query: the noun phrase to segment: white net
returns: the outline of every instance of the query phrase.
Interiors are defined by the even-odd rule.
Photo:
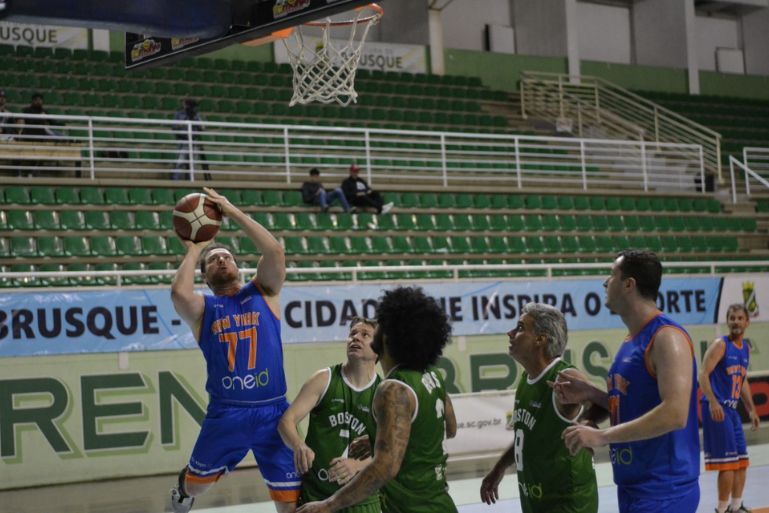
[[[344,22],[332,22],[329,18],[324,22],[312,22],[311,26],[320,27],[322,34],[321,39],[307,36],[302,32],[303,26],[298,26],[284,42],[293,71],[293,85],[294,93],[289,105],[306,104],[313,102],[330,103],[336,102],[343,106],[357,101],[357,93],[354,88],[354,81],[363,46],[369,30],[382,16],[381,7],[370,5],[357,11],[354,19]],[[342,40],[330,38],[331,27],[349,27],[349,36]]]

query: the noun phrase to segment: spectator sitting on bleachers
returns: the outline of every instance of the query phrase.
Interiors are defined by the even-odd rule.
[[[25,118],[20,138],[26,141],[63,141],[63,134],[58,130],[51,127],[55,126],[61,126],[61,123],[51,119]],[[34,93],[31,98],[31,104],[22,110],[22,114],[50,115],[50,113],[43,108],[43,95],[39,93]]]
[[[345,213],[350,211],[350,207],[344,193],[341,188],[337,188],[330,192],[327,192],[320,181],[320,174],[318,168],[312,168],[309,173],[310,179],[302,184],[301,190],[303,202],[307,204],[320,206],[322,212],[327,212],[331,203],[338,199]]]
[[[366,181],[359,177],[359,169],[355,163],[350,165],[349,176],[342,183],[342,189],[349,203],[354,206],[363,208],[368,207],[374,208],[378,214],[386,214],[394,207],[392,202],[385,204],[381,194],[371,189],[368,185]]]

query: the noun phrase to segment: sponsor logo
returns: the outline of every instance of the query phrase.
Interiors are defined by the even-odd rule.
[[[344,399],[338,398],[334,398],[330,401],[333,403],[344,403]]]
[[[270,381],[268,368],[258,373],[250,374],[243,376],[226,376],[222,378],[222,387],[226,390],[250,390],[267,386]]]
[[[633,453],[631,448],[627,447],[621,448],[610,448],[610,460],[613,465],[629,465],[633,463]]]
[[[292,13],[300,11],[306,8],[310,5],[310,0],[276,0],[273,9],[273,17],[276,19],[286,16]]]
[[[369,407],[362,405],[358,405],[358,409],[366,413],[369,413],[370,411]]]
[[[541,408],[541,403],[537,401],[531,401],[529,405],[532,408],[536,409]]]
[[[161,52],[161,43],[151,38],[148,38],[134,45],[131,51],[131,58],[132,62],[137,62],[143,59]]]
[[[743,301],[747,309],[748,313],[750,317],[759,317],[759,306],[757,302],[755,290],[755,283],[751,281],[746,281],[742,283]]]
[[[532,484],[519,481],[519,487],[521,495],[532,498],[537,499],[541,499],[543,496],[543,492],[541,483]]]
[[[183,38],[179,38],[173,37],[175,38],[171,38],[171,42],[172,50],[176,50],[190,45],[199,41],[200,41],[200,38],[194,37]]]

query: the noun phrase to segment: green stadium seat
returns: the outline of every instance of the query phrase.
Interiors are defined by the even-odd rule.
[[[490,230],[490,224],[488,216],[483,214],[476,214],[472,216],[472,220],[473,226],[475,231],[486,231]]]
[[[91,255],[88,243],[86,238],[77,236],[70,236],[62,238],[63,248],[63,252],[65,256],[86,257]]]
[[[306,237],[307,246],[307,250],[309,254],[316,255],[324,255],[330,253],[330,248],[327,239],[328,238],[317,236]]]
[[[79,193],[80,199],[80,203],[86,205],[101,205],[105,204],[104,197],[102,190],[96,187],[92,187],[81,187]]]
[[[528,215],[523,217],[524,223],[524,230],[531,232],[539,232],[543,229],[541,216],[537,215]]]
[[[167,240],[167,253],[178,256],[186,254],[186,248],[178,237],[169,237]]]
[[[268,206],[284,206],[283,197],[283,192],[278,190],[263,190],[262,193],[262,200],[261,204]]]
[[[135,217],[133,229],[142,230],[160,230],[165,228],[160,226],[158,213],[152,211],[143,210],[135,212]]]
[[[31,237],[10,237],[10,253],[15,257],[33,257],[37,256],[36,239]]]
[[[158,188],[151,189],[152,204],[161,205],[165,205],[171,207],[175,206],[176,200],[172,189]]]
[[[574,208],[577,210],[591,210],[590,199],[586,196],[575,196],[574,199]]]
[[[512,194],[508,196],[508,207],[512,209],[521,209],[525,208],[525,196],[518,194]]]
[[[571,196],[563,194],[557,196],[557,208],[561,210],[574,210],[574,198]]]
[[[553,210],[559,208],[558,204],[558,200],[556,196],[548,195],[542,195],[542,201],[541,208],[548,210]]]
[[[499,194],[492,194],[487,196],[490,200],[489,207],[495,209],[504,209],[508,208],[508,199],[505,195]]]
[[[474,201],[474,196],[468,193],[457,193],[455,204],[457,208],[472,208],[475,206]],[[478,208],[484,208],[483,206]]]
[[[525,208],[530,209],[538,210],[543,208],[542,205],[542,195],[526,195],[524,199]]]
[[[438,196],[438,202],[437,207],[444,209],[450,209],[456,207],[456,200],[453,194],[449,193],[443,193]],[[427,206],[423,203],[422,203],[423,207]]]
[[[537,236],[529,236],[524,239],[525,248],[525,252],[531,254],[539,255],[544,253],[545,249],[544,244],[541,238]]]
[[[558,231],[560,227],[557,216],[551,214],[541,215],[542,226],[543,230],[547,232],[551,232]]]
[[[29,191],[26,187],[18,187],[13,186],[5,188],[5,202],[8,204],[13,204],[26,205],[31,203]]]
[[[395,221],[397,225],[399,230],[413,231],[418,229],[416,223],[416,216],[412,214],[396,214],[394,217],[397,219]]]
[[[591,236],[579,236],[576,238],[576,242],[578,249],[578,251],[584,253],[592,253],[596,251],[596,243],[595,239]]]
[[[561,231],[575,231],[577,228],[576,222],[576,218],[574,215],[566,214],[562,214],[557,217],[558,224]]]
[[[160,255],[164,255],[168,252],[167,249],[164,238],[159,236],[141,236],[141,242],[142,254],[155,256]]]
[[[639,197],[635,199],[635,206],[637,211],[646,212],[651,211],[651,205],[650,201],[648,197]]]
[[[593,230],[593,226],[592,222],[593,216],[583,215],[579,215],[574,217],[576,226],[576,229],[580,232],[588,232]]]
[[[128,194],[127,189],[118,187],[109,187],[104,190],[104,196],[107,204],[116,205],[131,205],[132,203],[130,199]]]
[[[91,254],[95,256],[104,257],[117,256],[117,249],[114,240],[107,236],[94,236],[90,238],[90,244]]]
[[[282,212],[277,212],[272,214],[272,229],[280,231],[291,230],[295,230],[296,226],[294,222],[293,215],[288,213]]]
[[[131,204],[138,205],[151,205],[155,203],[152,194],[152,190],[148,188],[142,187],[133,187],[128,189],[128,199]]]
[[[287,255],[300,255],[307,254],[307,250],[305,246],[305,242],[303,238],[299,237],[287,237],[284,241],[285,248]]]
[[[619,199],[619,204],[620,210],[627,211],[636,211],[636,201],[634,197],[625,196],[620,198]]]
[[[9,210],[6,214],[6,223],[9,229],[14,230],[35,230],[34,221],[30,212],[29,211],[13,210]]]
[[[559,239],[557,236],[543,236],[542,239],[544,248],[544,252],[550,254],[557,253],[561,252],[561,247]]]
[[[349,240],[349,249],[352,254],[366,254],[370,253],[367,237],[360,237],[351,237]]]
[[[55,193],[56,203],[64,205],[75,205],[80,203],[79,195],[77,190],[72,187],[60,186],[56,188]]]
[[[40,230],[59,230],[59,225],[58,216],[56,212],[48,210],[38,210],[34,212],[34,223],[36,228]]]
[[[413,192],[405,192],[400,194],[400,196],[397,201],[398,206],[402,208],[418,208],[420,205],[420,194]]]
[[[588,201],[590,210],[598,211],[602,211],[606,210],[606,199],[603,197],[595,196],[591,196]]]
[[[619,197],[607,197],[605,201],[605,209],[608,211],[617,211],[622,209],[621,203]]]
[[[136,226],[131,212],[120,210],[118,211],[113,211],[109,214],[110,222],[111,227],[116,230],[124,230],[128,231],[136,229]]]
[[[54,192],[54,189],[50,187],[31,187],[29,189],[30,199],[33,204],[52,205],[57,203]]]
[[[55,237],[38,236],[36,239],[37,252],[40,257],[54,257],[62,255],[62,243]]]
[[[419,195],[419,206],[423,208],[427,208],[432,209],[438,208],[438,196],[433,192],[424,192]]]
[[[429,214],[420,214],[416,216],[416,222],[414,228],[420,231],[431,231],[436,229],[435,220],[433,216]]]
[[[594,231],[609,231],[608,217],[604,215],[592,215],[591,218],[591,222]]]

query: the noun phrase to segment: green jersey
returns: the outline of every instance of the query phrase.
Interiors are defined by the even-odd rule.
[[[331,368],[328,384],[318,403],[309,413],[309,424],[305,442],[316,454],[311,469],[303,477],[301,499],[302,503],[326,499],[335,493],[341,486],[335,482],[328,481],[328,469],[332,460],[339,457],[347,457],[349,445],[356,438],[366,435],[373,441],[375,434],[375,424],[372,413],[372,405],[375,392],[381,380],[377,374],[363,389],[356,389],[343,375],[341,363]],[[360,504],[379,503],[378,495],[374,495]]]
[[[457,511],[456,507],[448,493],[448,487],[445,475],[447,455],[443,447],[445,435],[445,405],[446,391],[441,374],[436,369],[427,369],[424,373],[395,367],[388,375],[387,379],[396,380],[406,385],[414,395],[416,402],[416,410],[411,422],[410,436],[402,463],[398,474],[381,489],[383,513],[449,513]]]
[[[563,430],[573,423],[557,411],[552,390],[546,381],[555,381],[558,373],[571,366],[557,358],[537,377],[531,379],[525,372],[519,381],[515,397],[515,407],[513,419],[515,458],[522,509],[524,513],[544,512],[553,513],[595,513],[598,508],[597,484],[591,455],[585,450],[580,450],[576,456],[571,456],[561,437]]]

